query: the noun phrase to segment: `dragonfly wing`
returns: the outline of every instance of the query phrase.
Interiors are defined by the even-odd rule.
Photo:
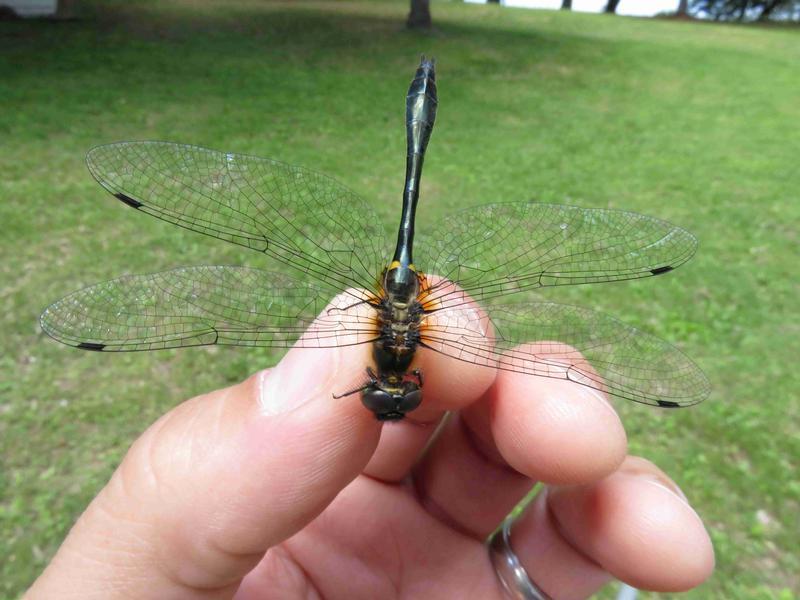
[[[41,324],[47,334],[65,344],[98,351],[135,351],[218,344],[224,345],[278,347],[332,347],[371,342],[376,336],[373,311],[366,303],[355,304],[345,296],[336,297],[340,304],[326,307],[327,295],[314,286],[279,273],[235,266],[203,266],[180,268],[155,274],[126,276],[80,290],[50,305],[41,316]]]
[[[380,222],[369,205],[349,189],[328,177],[303,168],[253,156],[221,152],[190,145],[146,141],[116,143],[96,147],[87,154],[89,171],[103,187],[127,205],[171,223],[265,253],[314,278],[324,287],[337,291],[350,287],[376,290],[376,280],[386,263],[384,254],[387,250]]]
[[[710,386],[702,371],[682,352],[660,339],[636,329],[602,313],[574,306],[549,303],[489,305],[482,312],[473,306],[446,309],[427,315],[421,337],[423,346],[463,361],[526,374],[572,381],[631,401],[664,407],[681,407],[699,403],[709,394]],[[527,345],[531,340],[545,340]]]
[[[626,280],[652,276],[667,272],[686,262],[695,252],[697,241],[690,233],[667,222],[630,212],[525,202],[486,205],[468,209],[449,217],[431,232],[419,247],[417,264],[425,271],[455,282],[475,300],[479,301],[541,287]],[[448,306],[458,305],[463,298],[452,288],[440,290],[430,290],[427,300],[441,299]]]

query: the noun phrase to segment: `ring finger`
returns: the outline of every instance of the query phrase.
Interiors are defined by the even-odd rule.
[[[676,485],[652,463],[636,457],[628,457],[618,471],[601,481],[586,485],[547,488],[512,526],[511,545],[530,578],[544,592],[557,599],[586,598],[603,586],[612,576],[640,588],[665,592],[683,591],[699,585],[713,571],[714,557],[710,539],[700,519]]]

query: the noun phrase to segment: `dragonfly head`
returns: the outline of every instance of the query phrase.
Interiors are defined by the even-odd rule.
[[[380,385],[376,383],[367,387],[362,393],[362,402],[366,408],[373,412],[379,421],[393,421],[403,419],[407,413],[417,408],[422,400],[422,391],[416,382],[404,381],[401,386]]]

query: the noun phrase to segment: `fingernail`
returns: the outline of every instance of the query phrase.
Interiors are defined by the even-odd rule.
[[[590,397],[601,403],[604,407],[610,411],[617,417],[616,412],[604,393],[592,387],[587,387],[597,385],[587,376],[572,366],[567,371],[567,378],[570,380],[580,384],[581,391],[586,397]]]
[[[633,476],[665,489],[689,505],[688,499],[678,485],[648,461],[638,457],[628,457],[623,465],[620,469],[621,473]]]
[[[310,348],[310,349],[292,349],[275,368],[261,372],[259,376],[259,402],[262,415],[271,416],[287,413],[301,406],[327,389],[332,373],[337,373],[339,352],[334,351]]]

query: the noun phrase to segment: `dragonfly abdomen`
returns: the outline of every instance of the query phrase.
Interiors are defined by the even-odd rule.
[[[419,194],[419,186],[424,156],[433,129],[438,102],[435,79],[434,62],[423,57],[407,93],[406,102],[407,160],[403,200],[402,214],[395,254],[393,260],[398,262],[403,266],[410,266],[413,262],[412,255],[415,213]]]
[[[432,60],[427,60],[423,57],[407,93],[406,104],[407,154],[424,154],[426,150],[434,124],[438,102],[435,78],[434,64]]]

